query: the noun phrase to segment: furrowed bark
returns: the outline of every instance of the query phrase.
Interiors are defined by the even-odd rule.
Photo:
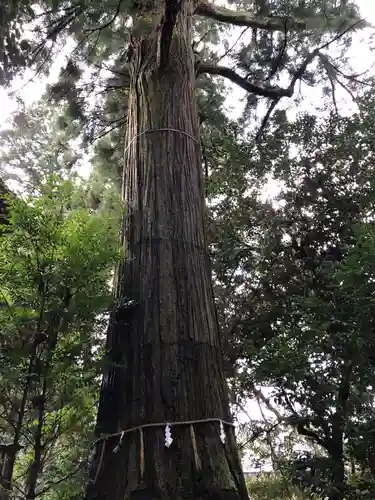
[[[167,48],[160,62],[160,51],[165,48],[159,16],[153,10],[153,21],[145,35],[145,22],[135,25],[136,39],[129,54],[131,81],[129,98],[127,150],[123,184],[123,196],[127,212],[124,228],[124,242],[127,248],[127,258],[117,269],[116,296],[121,303],[111,317],[107,340],[108,366],[103,379],[97,425],[97,435],[108,434],[148,423],[171,422],[173,442],[170,448],[164,446],[164,427],[151,427],[143,430],[144,461],[142,461],[140,431],[125,434],[118,452],[113,453],[120,436],[99,441],[96,446],[86,500],[156,499],[161,500],[200,499],[245,500],[247,495],[232,428],[227,428],[228,441],[224,446],[220,440],[218,423],[194,424],[196,444],[188,426],[173,427],[173,422],[211,418],[230,419],[227,389],[223,374],[221,349],[211,280],[210,265],[204,226],[204,191],[199,142],[199,129],[195,98],[195,73],[191,39],[191,23],[192,5],[187,1],[181,4],[171,37],[167,38]],[[160,6],[161,16],[165,10]]]
[[[322,32],[341,30],[353,24],[357,23],[359,19],[354,16],[350,18],[341,16],[330,17],[323,15],[318,15],[307,18],[264,16],[260,17],[250,12],[244,11],[237,11],[217,6],[207,2],[200,2],[195,9],[194,13],[200,16],[209,18],[217,21],[239,26],[250,27],[256,29],[262,29],[270,31],[283,31],[288,30],[305,31],[318,30]]]

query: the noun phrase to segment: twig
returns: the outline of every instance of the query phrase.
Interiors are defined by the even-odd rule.
[[[111,132],[116,129],[123,125],[126,121],[127,117],[126,116],[119,119],[115,120],[115,125],[114,125],[108,129],[107,130],[105,126],[102,130],[103,131],[99,133],[94,137],[92,138],[91,143],[91,144],[95,141],[103,137]]]
[[[273,446],[272,439],[270,433],[267,433],[267,442],[269,446],[271,454],[274,470],[276,466],[280,474],[281,474],[282,480],[284,484],[284,489],[290,499],[291,500],[293,500],[293,496],[292,493],[289,488],[289,482],[281,470],[277,467],[279,460]],[[263,411],[262,407],[260,403],[260,398],[256,396],[258,407],[260,411],[263,420],[265,424],[268,424],[268,422]]]
[[[279,102],[281,98],[279,97],[275,99],[274,99],[268,109],[264,117],[263,117],[261,125],[255,137],[255,142],[258,143],[267,125],[269,119],[273,111]]]
[[[115,13],[110,20],[96,27],[83,29],[85,30],[83,31],[88,31],[92,32],[97,31],[101,32],[101,31],[109,26],[115,21],[118,16],[120,12],[122,1],[123,0],[119,0],[117,5]]]
[[[53,482],[47,483],[47,486],[45,488],[38,492],[38,497],[41,496],[47,492],[47,491],[68,479],[78,473],[87,463],[87,461],[84,461],[75,469],[71,472],[67,474],[57,481]]]
[[[242,450],[247,446],[252,443],[257,439],[264,433],[270,433],[277,427],[282,423],[278,422],[277,422],[272,425],[266,429],[264,429],[266,428],[260,429],[256,432],[254,432],[252,436],[243,443],[239,444],[238,446],[240,450]]]
[[[193,49],[199,45],[199,44],[203,42],[206,37],[214,30],[215,26],[213,25],[203,34],[199,40],[195,41],[193,41],[192,47]]]
[[[283,95],[286,96],[291,97],[294,93],[295,86],[297,81],[300,81],[302,77],[308,66],[316,56],[320,54],[320,51],[326,48],[333,43],[339,39],[365,20],[361,19],[338,34],[330,40],[319,47],[315,49],[307,56],[305,60],[297,71],[294,75],[287,89],[284,89],[284,94],[275,97],[262,122],[260,129],[256,135],[256,142],[258,142],[262,134],[273,111],[277,105]],[[339,84],[349,92],[352,97],[353,95],[342,83],[337,80]]]
[[[266,80],[266,81],[270,81],[271,80],[278,70],[282,61],[286,49],[288,37],[287,36],[288,33],[287,28],[287,20],[285,20],[284,38],[283,43],[283,44],[277,57],[275,61],[273,62],[270,74],[269,75]]]
[[[240,34],[236,40],[232,45],[232,46],[228,48],[224,54],[218,58],[217,62],[219,62],[225,58],[235,47],[245,33],[247,31],[251,28],[250,27],[246,27]]]

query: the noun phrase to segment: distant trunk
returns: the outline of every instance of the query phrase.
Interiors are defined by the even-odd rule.
[[[331,477],[332,490],[329,496],[329,500],[344,500],[345,494],[345,489],[346,484],[345,479],[344,456],[343,447],[343,437],[342,432],[340,436],[339,428],[333,431],[332,447],[330,451],[331,458],[332,462]]]
[[[345,423],[347,416],[347,405],[350,392],[350,381],[352,376],[353,368],[352,362],[348,362],[343,368],[342,377],[337,397],[336,411],[332,417],[332,430],[331,443],[328,451],[329,451],[332,463],[331,475],[332,491],[329,496],[329,500],[344,500],[347,486],[345,476],[344,438]]]
[[[43,388],[43,393],[39,396],[37,401],[38,409],[37,425],[35,430],[33,446],[34,450],[33,458],[28,469],[28,475],[26,483],[26,500],[35,500],[37,497],[37,490],[38,480],[42,467],[42,459],[43,445],[42,441],[43,433],[43,428],[45,416],[45,409],[47,386],[47,382],[46,375],[44,375]]]
[[[19,449],[18,445],[11,444],[9,445],[0,445],[0,500],[7,500],[10,498],[12,486],[12,480],[14,465],[17,453]]]
[[[247,495],[236,447],[233,429],[226,426],[228,440],[224,446],[219,438],[219,423],[200,423],[173,427],[173,422],[214,418],[230,420],[227,390],[222,368],[222,360],[204,227],[204,189],[201,168],[195,90],[194,60],[191,44],[191,4],[183,3],[174,29],[167,66],[160,68],[158,47],[159,29],[154,24],[147,36],[134,43],[130,54],[131,82],[126,160],[124,175],[123,193],[127,211],[124,234],[127,250],[127,260],[118,268],[116,290],[119,304],[111,319],[108,334],[108,367],[103,380],[97,426],[98,436],[149,423],[171,422],[173,442],[169,449],[164,444],[164,427],[145,427],[142,436],[138,430],[124,435],[119,452],[112,452],[119,440],[119,436],[98,443],[92,465],[91,476],[86,498],[92,500],[116,500],[139,499],[152,500],[213,499],[244,500]],[[142,454],[142,438],[144,443],[144,461]],[[125,304],[126,297],[134,303]]]
[[[12,438],[12,444],[2,446],[0,450],[0,500],[8,500],[11,496],[13,473],[18,451],[21,449],[20,443],[26,408],[31,386],[31,375],[33,370],[36,353],[37,344],[33,344],[29,360],[27,373],[25,378],[25,382],[19,407],[16,412],[16,418],[14,424],[14,432]]]
[[[36,390],[36,394],[32,400],[33,405],[37,410],[37,423],[33,437],[33,456],[28,469],[28,474],[26,484],[26,500],[35,500],[37,496],[38,479],[42,471],[44,446],[43,439],[43,429],[45,421],[48,392],[50,388],[51,376],[50,370],[54,351],[57,345],[59,332],[64,324],[64,314],[57,312],[50,312],[48,327],[44,339],[47,341],[37,347],[37,353],[39,360],[39,365],[43,368],[39,374],[39,386]],[[64,308],[68,309],[71,301],[71,297],[67,296],[64,303]]]

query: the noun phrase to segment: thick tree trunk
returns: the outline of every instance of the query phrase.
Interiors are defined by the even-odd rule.
[[[173,442],[168,449],[164,443],[165,427],[149,427],[126,434],[117,453],[113,453],[120,436],[98,441],[92,464],[90,481],[86,498],[91,500],[158,499],[246,499],[247,495],[236,447],[233,429],[225,425],[228,439],[224,446],[219,438],[219,423],[198,423],[193,426],[196,444],[189,425],[173,426],[173,422],[214,418],[229,420],[230,416],[226,385],[222,369],[222,360],[204,227],[204,192],[199,149],[197,112],[195,104],[195,79],[193,55],[191,45],[191,5],[184,3],[173,32],[167,63],[159,64],[160,30],[154,26],[147,35],[134,43],[130,54],[131,82],[126,159],[123,190],[127,213],[124,234],[127,251],[126,261],[120,266],[117,275],[116,293],[120,303],[111,318],[108,334],[108,369],[103,378],[97,427],[98,434],[108,434],[150,423],[171,422]]]

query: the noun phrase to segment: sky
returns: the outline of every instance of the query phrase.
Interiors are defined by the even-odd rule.
[[[64,54],[60,54],[56,59],[53,65],[50,77],[43,82],[32,79],[33,73],[28,71],[24,79],[16,79],[11,92],[0,87],[0,130],[6,126],[6,122],[10,115],[17,110],[17,104],[15,96],[21,97],[26,104],[30,105],[41,97],[45,89],[47,83],[51,83],[57,80],[58,72],[64,61]],[[351,64],[355,72],[360,73],[369,69],[375,62],[375,53],[371,53],[366,42],[375,29],[369,28],[363,33],[359,33],[354,35],[350,53]],[[240,115],[243,108],[245,91],[244,93],[236,87],[236,92],[228,92],[226,106],[228,114],[234,118]],[[375,28],[375,0],[356,0],[361,12],[361,16],[367,20]],[[315,89],[304,88],[303,92],[304,98],[303,105],[298,107],[298,111],[311,109],[315,107],[320,96]],[[349,96],[344,92],[339,93],[339,105],[341,113],[351,113],[355,108]],[[247,408],[248,415],[253,419],[261,420],[261,414],[257,404],[250,402]],[[280,188],[271,180],[265,193],[266,197],[274,197]],[[296,107],[291,106],[288,112],[292,115],[297,112]],[[244,415],[242,420],[247,420],[248,416]],[[234,38],[239,35],[233,34]],[[218,0],[217,3],[223,3]]]

